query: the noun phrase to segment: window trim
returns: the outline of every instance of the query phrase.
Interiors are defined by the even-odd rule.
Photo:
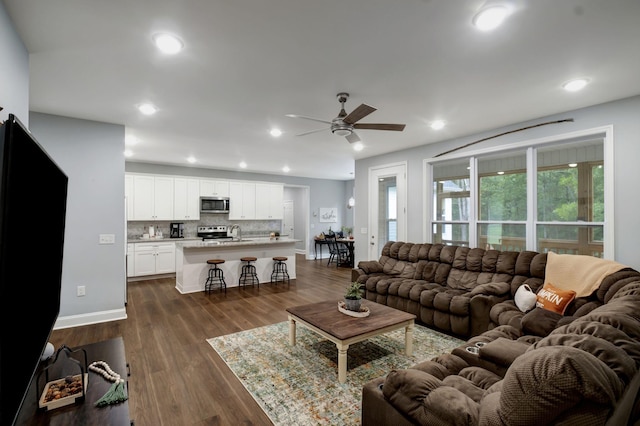
[[[603,247],[605,259],[615,259],[614,204],[614,148],[613,125],[607,125],[598,127],[512,143],[508,144],[469,151],[451,153],[440,157],[423,158],[423,240],[432,243],[431,229],[435,222],[432,217],[433,183],[433,165],[445,161],[460,159],[470,159],[470,175],[471,199],[470,214],[472,219],[468,222],[469,226],[469,247],[477,247],[477,228],[478,222],[476,201],[477,197],[478,185],[476,173],[478,157],[485,155],[520,149],[525,149],[527,154],[527,167],[530,172],[537,170],[537,158],[533,153],[535,148],[566,143],[578,140],[592,138],[601,138],[603,142],[603,161],[605,166],[604,179],[604,200]],[[527,179],[527,186],[529,206],[528,217],[537,219],[536,183],[534,179]],[[527,235],[533,238],[527,238],[526,249],[535,251],[537,220],[527,220]]]

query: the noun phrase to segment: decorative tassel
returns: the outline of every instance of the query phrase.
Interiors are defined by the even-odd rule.
[[[102,407],[108,405],[120,403],[126,401],[128,398],[125,391],[124,381],[120,380],[114,383],[113,383],[109,390],[95,403],[95,406]]]
[[[121,376],[112,370],[105,361],[96,361],[89,365],[89,370],[101,375],[107,380],[113,382],[112,386],[110,388],[95,404],[95,406],[100,407],[108,405],[120,403],[127,400],[128,398],[125,391],[124,380],[119,377]]]

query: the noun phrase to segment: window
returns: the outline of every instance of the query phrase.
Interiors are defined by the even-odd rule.
[[[465,159],[452,162],[446,162],[433,166],[433,216],[432,241],[438,243],[467,246],[469,245],[470,194],[469,160]]]
[[[602,257],[603,251],[604,193],[604,175],[603,146],[600,141],[573,145],[540,149],[537,153],[537,215],[536,230],[538,251],[553,251],[558,253],[583,254]]]
[[[605,184],[607,173],[605,155],[611,140],[605,132],[560,141],[512,145],[499,150],[451,159],[426,161],[426,170],[430,180],[427,186],[431,215],[427,223],[430,234],[430,242],[511,251],[535,250],[541,252],[584,254],[599,257],[613,258],[613,253],[606,254],[606,246],[612,252],[613,243],[605,241],[606,229],[605,214],[613,216],[612,207],[605,209]]]
[[[523,251],[526,246],[527,192],[526,151],[521,151],[513,153],[487,156],[478,159],[478,180],[479,184],[478,199],[478,247],[507,251]]]

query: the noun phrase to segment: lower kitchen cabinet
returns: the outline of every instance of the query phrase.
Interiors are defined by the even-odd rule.
[[[175,273],[175,243],[171,242],[164,242],[162,243],[136,243],[134,251],[134,276],[152,275],[156,274]]]
[[[135,259],[134,255],[135,253],[135,244],[129,243],[127,244],[126,263],[126,269],[127,277],[131,277],[135,276],[135,265],[134,263]]]

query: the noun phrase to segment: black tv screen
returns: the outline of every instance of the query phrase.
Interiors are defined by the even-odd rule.
[[[14,115],[10,115],[0,128],[0,300],[2,304],[0,311],[0,425],[14,424],[59,314],[63,257],[68,178],[31,134]]]

